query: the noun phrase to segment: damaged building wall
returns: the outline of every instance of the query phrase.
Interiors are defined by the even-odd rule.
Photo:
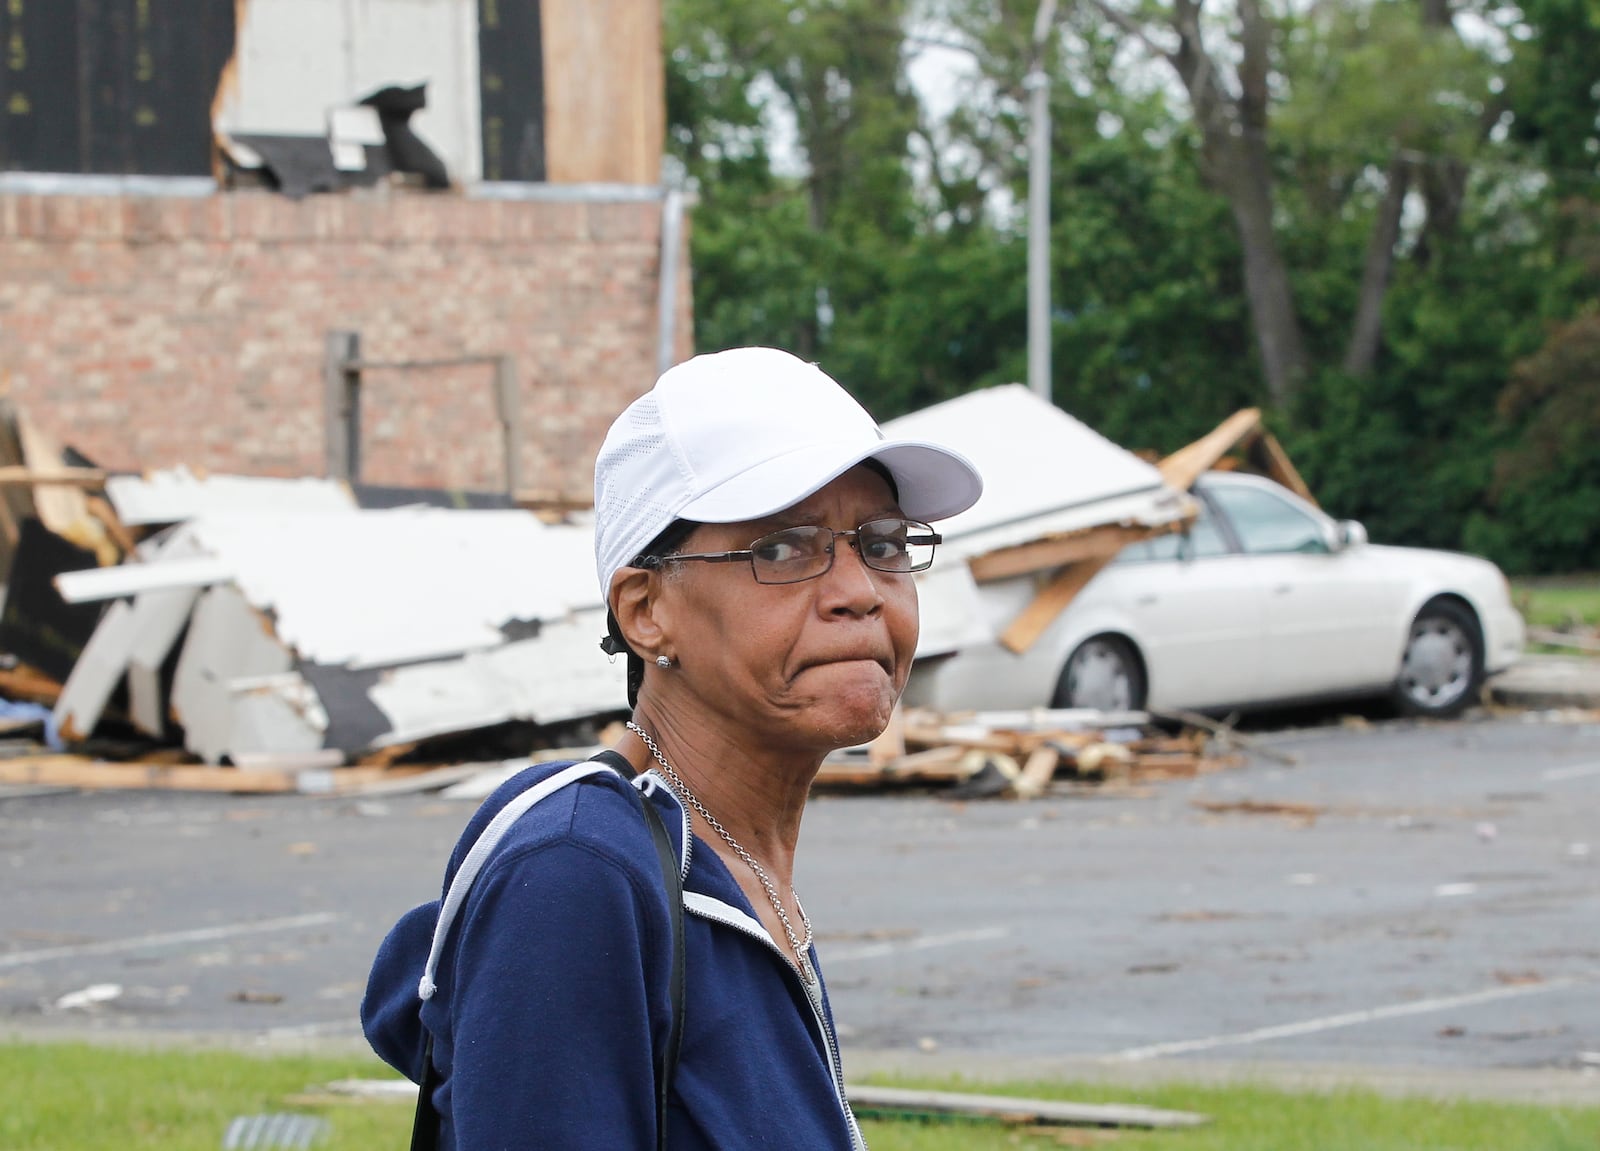
[[[419,135],[437,152],[457,181],[474,182],[481,174],[478,54],[478,0],[389,0],[377,5],[334,5],[321,0],[251,0],[243,6],[233,73],[218,95],[216,124],[225,133],[320,135],[328,130],[329,109],[348,104],[386,86],[427,83],[428,104],[412,121]]]
[[[107,467],[133,469],[184,463],[209,470],[278,475],[321,475],[324,470],[324,343],[330,328],[359,331],[363,358],[388,361],[508,354],[515,360],[522,416],[521,487],[584,497],[594,454],[614,414],[655,378],[662,205],[658,200],[496,201],[447,196],[315,197],[295,202],[265,192],[197,198],[0,194],[0,388],[42,428]],[[481,365],[364,374],[362,400],[362,478],[375,483],[495,489],[503,485],[503,449],[490,367]],[[686,228],[680,247],[675,333],[677,359],[692,353]]]

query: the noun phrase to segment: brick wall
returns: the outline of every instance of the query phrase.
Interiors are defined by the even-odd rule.
[[[516,358],[522,405],[521,487],[575,493],[590,491],[593,456],[610,420],[656,376],[659,203],[504,202],[413,195],[388,198],[314,197],[297,202],[267,193],[229,193],[203,198],[0,195],[0,390],[44,428],[106,467],[124,469],[186,464],[194,468],[270,475],[322,475],[324,468],[324,343],[329,329],[359,330],[364,359],[388,361],[509,353]],[[363,479],[378,483],[495,489],[504,485],[501,440],[489,366],[373,373],[363,376]],[[691,353],[687,242],[679,288],[678,359]]]

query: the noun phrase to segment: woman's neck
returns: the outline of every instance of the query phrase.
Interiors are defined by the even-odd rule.
[[[661,753],[686,786],[737,843],[763,866],[778,889],[786,894],[792,884],[793,864],[804,805],[821,759],[804,756],[784,756],[752,739],[729,735],[702,716],[685,716],[670,707],[642,700],[633,720],[654,740]],[[627,738],[637,746],[621,748],[630,761],[659,767],[643,740],[629,731]],[[722,839],[710,826],[701,826],[702,837],[720,845]]]

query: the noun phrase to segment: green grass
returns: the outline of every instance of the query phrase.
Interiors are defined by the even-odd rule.
[[[0,1042],[0,1147],[8,1151],[217,1151],[230,1119],[238,1115],[287,1110],[319,1115],[332,1123],[326,1151],[387,1151],[407,1145],[411,1104],[317,1101],[317,1086],[342,1077],[393,1077],[371,1057],[259,1056],[238,1053],[126,1049],[75,1044]],[[965,1089],[1094,1102],[1122,1101],[1208,1113],[1215,1121],[1202,1129],[1166,1133],[1104,1132],[1057,1128],[1058,1135],[1037,1137],[989,1123],[866,1120],[863,1127],[874,1151],[971,1151],[1068,1146],[1108,1146],[1129,1151],[1406,1151],[1419,1148],[1447,1151],[1591,1151],[1600,1146],[1600,1108],[1554,1108],[1523,1105],[1388,1099],[1366,1091],[1299,1094],[1252,1086],[1208,1087],[1173,1085],[1135,1089],[1052,1083],[1025,1083]],[[963,1084],[946,1082],[906,1085],[962,1090]]]
[[[1542,628],[1568,628],[1593,629],[1600,628],[1600,577],[1574,578],[1570,580],[1552,581],[1520,581],[1513,584],[1513,598],[1530,626]]]

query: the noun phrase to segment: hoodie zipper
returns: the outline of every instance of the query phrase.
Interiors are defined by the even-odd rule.
[[[785,969],[802,984],[827,1052],[836,1096],[847,1122],[854,1151],[868,1151],[845,1091],[844,1078],[837,1040],[827,1019],[822,1000],[820,977],[814,982],[806,982],[765,930],[753,930],[747,924],[701,909],[688,907],[686,900],[685,910],[739,931],[758,941],[778,955]],[[681,803],[663,776],[651,769],[636,778],[650,781],[642,787],[647,803],[658,787],[671,797],[681,814],[683,855],[680,878],[686,882],[691,865],[693,836],[688,808]],[[816,970],[814,945],[810,950],[812,967]]]
[[[822,1002],[820,976],[816,983],[808,983],[787,959],[782,951],[765,931],[703,907],[691,906],[686,902],[686,910],[703,918],[738,931],[761,943],[779,957],[790,977],[800,982],[805,993],[827,1053],[836,1096],[847,1123],[854,1151],[868,1151],[846,1095],[841,1063],[836,1039],[827,1021]]]

